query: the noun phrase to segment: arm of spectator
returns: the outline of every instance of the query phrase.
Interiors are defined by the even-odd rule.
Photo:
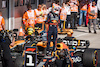
[[[23,24],[26,24],[27,16],[27,12],[25,12],[23,16]]]

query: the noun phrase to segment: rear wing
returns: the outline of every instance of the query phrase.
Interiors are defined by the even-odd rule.
[[[88,48],[88,47],[90,44],[89,40],[81,40],[71,39],[73,40],[69,39],[71,40],[65,39],[64,39],[61,41],[67,45],[67,46],[71,46],[82,47]]]

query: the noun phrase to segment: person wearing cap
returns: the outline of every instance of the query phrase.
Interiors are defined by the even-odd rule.
[[[0,34],[0,58],[1,58],[1,47],[3,51],[2,64],[3,67],[14,67],[14,64],[13,63],[11,54],[9,45],[12,46],[14,45],[15,40],[14,36],[12,42],[11,41],[9,38],[10,37],[3,37],[6,35],[1,36]],[[0,32],[1,34],[1,30],[5,30],[5,22],[3,17],[2,16],[2,12],[0,10]],[[4,31],[4,33],[5,33],[5,32]],[[0,60],[1,60],[1,59],[0,59]]]
[[[93,23],[93,24],[94,28],[93,26],[94,32],[94,34],[98,33],[96,31],[96,25],[97,13],[97,6],[95,6],[96,4],[94,0],[92,3],[92,7],[91,5],[88,9],[89,21],[88,30],[89,28],[89,33],[91,33],[91,23]]]
[[[32,8],[31,4],[28,4],[27,6],[28,10],[24,13],[23,18],[23,23],[25,26],[25,31],[27,28],[28,27],[30,26],[34,28],[35,21],[34,10],[32,10]]]
[[[0,10],[0,31],[3,30],[5,30],[5,21],[3,17],[2,16],[2,12]]]
[[[57,31],[58,33],[57,28],[58,24],[60,20],[59,15],[60,14],[55,13],[53,7],[52,9],[47,16],[47,20],[46,23],[48,23],[48,29],[49,27],[47,34],[48,32],[47,40],[48,38],[47,42],[48,40],[47,46],[47,50],[46,54],[49,55],[50,51],[50,47],[51,37],[53,34],[53,41],[52,39],[53,43],[53,47],[52,51],[55,51],[55,48],[57,36]]]

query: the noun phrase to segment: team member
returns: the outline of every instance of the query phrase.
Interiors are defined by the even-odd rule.
[[[71,11],[71,25],[72,29],[75,28],[73,29],[77,29],[77,25],[76,27],[77,21],[77,17],[78,13],[77,15],[78,11],[79,1],[77,0],[70,0],[69,3],[70,1]]]
[[[67,12],[67,11],[65,7],[65,2],[64,4],[63,2],[62,7],[60,10],[60,26],[59,26],[62,33],[63,23],[66,22]]]
[[[93,1],[92,4],[93,5],[88,8],[89,19],[89,23],[88,30],[89,28],[89,33],[91,33],[91,27],[90,29],[91,26],[92,21],[93,23],[93,27],[94,25],[93,30],[94,28],[94,32],[96,35],[96,25],[97,13],[97,6],[94,5],[96,4],[95,1]]]
[[[34,28],[35,21],[34,10],[32,10],[32,7],[29,3],[27,6],[28,10],[24,13],[23,18],[23,23],[26,27],[27,30],[27,27],[32,26]]]
[[[43,13],[44,15],[43,20],[44,18],[44,22],[46,22],[47,18],[47,15],[49,12],[47,9],[46,5],[44,3],[42,6]],[[48,24],[45,24],[44,27],[44,31],[45,29],[47,33]]]
[[[97,1],[98,12],[99,24],[99,30],[100,28],[100,0]]]
[[[3,30],[5,30],[5,22],[3,17],[2,16],[2,12],[0,10],[0,31]]]
[[[3,50],[3,58],[2,59],[3,67],[14,67],[13,64],[12,58],[11,57],[9,45],[13,46],[14,44],[15,39],[14,38],[12,44],[9,38],[3,38],[3,36],[0,36],[0,45]],[[2,12],[0,10],[0,31],[3,30],[5,30],[5,25],[4,18],[2,16]],[[0,52],[1,54],[1,50],[0,48]]]
[[[42,7],[43,12],[44,16],[43,18],[45,22],[46,21],[48,12],[47,8],[45,4],[43,4]]]
[[[59,14],[61,8],[59,4],[59,1],[55,1],[57,2],[52,4],[54,6],[52,6],[54,10],[55,13],[58,14]]]
[[[49,24],[49,28],[47,34],[48,32],[48,37],[47,35],[48,40],[46,41],[48,41],[47,46],[47,56],[49,53],[50,48],[49,50],[50,47],[51,37],[52,34],[53,36],[53,50],[52,51],[56,50],[55,49],[55,47],[57,36],[57,31],[58,33],[57,28],[59,17],[59,15],[54,12],[53,7],[51,11],[47,16],[47,22],[45,22]]]
[[[70,7],[71,9],[70,4],[71,3],[67,2],[65,7],[66,7],[67,12],[67,16],[66,20],[67,18],[66,24],[66,28],[70,28],[71,20],[71,11]]]
[[[83,1],[85,0],[82,0],[80,4],[80,15],[79,22],[79,26],[81,26],[83,15],[84,13],[84,17],[85,27],[87,27],[86,23],[86,19],[87,9],[87,3]]]
[[[44,16],[43,12],[42,7],[41,5],[38,5],[38,9],[36,9],[34,10],[35,14],[35,17],[36,25],[34,26],[38,27],[39,25],[39,28],[43,28],[42,25],[43,24],[44,26],[43,22],[44,24],[44,18],[43,20]]]

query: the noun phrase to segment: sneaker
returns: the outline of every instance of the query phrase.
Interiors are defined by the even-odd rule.
[[[77,27],[73,28],[76,29],[77,29]]]
[[[87,27],[87,25],[84,26]]]
[[[94,33],[95,34],[97,34],[95,30]]]
[[[70,29],[74,29],[72,26]]]
[[[91,33],[91,31],[88,32]]]

